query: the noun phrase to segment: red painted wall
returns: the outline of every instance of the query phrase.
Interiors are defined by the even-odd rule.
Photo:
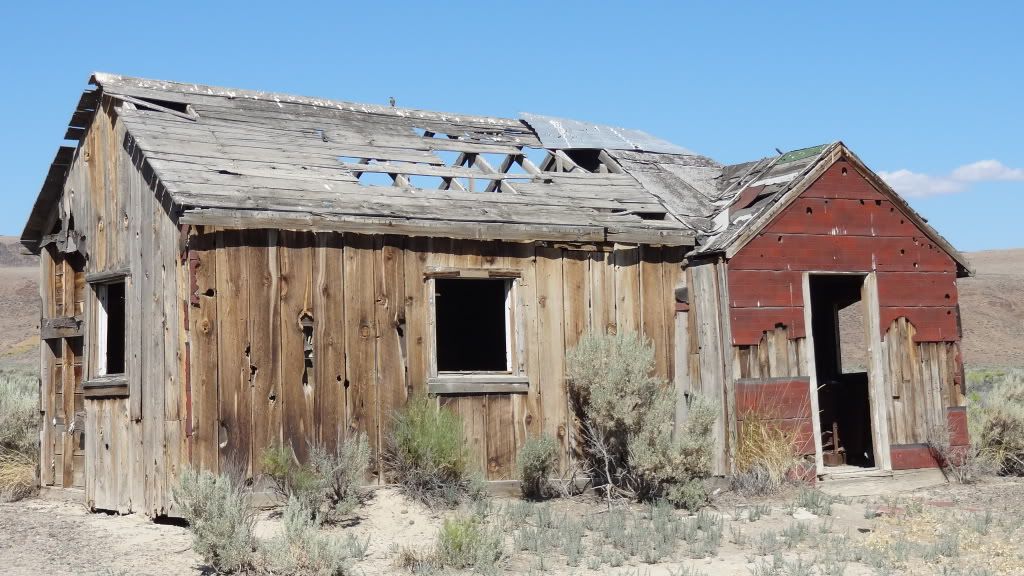
[[[804,337],[802,275],[804,271],[877,272],[881,324],[878,329],[884,334],[895,317],[904,316],[916,327],[916,341],[956,341],[959,337],[957,318],[956,263],[883,194],[879,192],[845,160],[840,159],[728,262],[730,308],[734,346],[758,344],[764,331],[774,329],[777,323],[788,326],[790,339]]]

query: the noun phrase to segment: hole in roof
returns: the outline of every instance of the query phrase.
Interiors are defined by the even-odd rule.
[[[458,152],[447,150],[433,150],[434,155],[441,159],[445,166],[454,166],[460,157],[460,153]]]
[[[361,172],[359,178],[359,183],[362,185],[375,186],[394,186],[394,180],[388,173],[374,172]]]
[[[588,172],[599,172],[603,165],[600,159],[600,149],[573,149],[564,151],[566,155],[570,157],[575,163]]]
[[[505,173],[512,174],[520,174],[525,176],[523,177],[529,177],[529,174],[522,165],[518,159],[514,159]]]
[[[416,188],[427,189],[438,189],[442,187],[444,183],[444,179],[440,177],[436,176],[412,175],[406,175],[411,185]]]
[[[138,100],[146,102],[185,114],[190,114],[187,103],[176,102],[151,98],[138,98]],[[141,108],[153,111],[159,111],[154,108],[149,108],[143,105],[136,105]]]
[[[538,148],[522,147],[521,151],[523,158],[531,163],[539,169],[544,160],[548,154],[547,150]]]
[[[433,137],[427,135],[427,130],[423,128],[419,127],[414,127],[412,128],[416,135],[423,137]]]
[[[643,220],[665,220],[665,213],[661,212],[638,212],[637,215]]]
[[[477,155],[477,161],[483,160],[485,162],[496,171],[502,171],[502,165],[507,161],[507,156],[503,154],[486,153]]]

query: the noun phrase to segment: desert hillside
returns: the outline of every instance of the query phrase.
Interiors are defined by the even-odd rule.
[[[1024,367],[1024,248],[1018,249],[974,252],[967,255],[978,274],[974,277],[959,281],[961,311],[964,334],[964,362],[971,367]],[[15,238],[0,237],[0,363],[33,366],[37,359],[38,291],[37,286],[38,274],[33,257],[23,255]]]

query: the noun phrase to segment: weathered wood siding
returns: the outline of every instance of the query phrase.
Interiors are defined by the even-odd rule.
[[[61,198],[53,210],[51,230],[55,232],[74,230],[79,240],[66,249],[82,253],[84,265],[76,278],[81,297],[75,301],[83,318],[81,368],[79,382],[97,377],[96,338],[97,301],[95,291],[83,282],[90,275],[126,272],[126,337],[125,374],[129,389],[127,398],[85,398],[76,412],[84,414],[78,430],[85,431],[80,441],[84,455],[83,478],[77,485],[85,486],[85,501],[92,507],[123,512],[140,511],[155,515],[170,512],[170,481],[177,475],[182,456],[184,423],[184,397],[181,376],[184,358],[181,298],[178,294],[178,232],[165,207],[167,198],[155,181],[137,168],[141,161],[118,118],[118,108],[105,98],[74,155]],[[59,465],[55,427],[43,425],[42,483],[63,486],[52,471]],[[55,386],[46,383],[42,400],[43,422],[67,415],[56,406],[62,401]],[[72,315],[61,308],[53,290],[42,290],[43,319]],[[53,342],[43,344],[43,382],[52,382],[60,369],[46,360],[56,358]],[[55,288],[54,265],[63,258],[52,244],[42,260],[43,276],[54,277],[47,285]]]
[[[873,273],[877,283],[878,324],[871,327],[882,336],[881,363],[890,442],[894,444],[926,442],[929,429],[945,421],[947,407],[963,404],[959,342],[960,336],[955,261],[934,243],[906,215],[845,160],[839,160],[728,262],[728,296],[732,333],[732,362],[738,378],[809,376],[807,356],[812,353],[805,339],[803,275],[808,272],[848,272]]]
[[[519,243],[254,230],[195,230],[188,241],[189,268],[194,279],[189,296],[191,423],[189,442],[193,465],[210,469],[235,465],[257,476],[261,451],[276,442],[285,442],[302,456],[312,440],[334,441],[359,431],[367,434],[376,458],[386,439],[390,417],[412,394],[425,392],[431,365],[428,269],[440,267],[474,270],[499,269],[517,273],[515,315],[522,315],[513,345],[514,370],[529,377],[528,393],[442,395],[440,403],[460,414],[477,464],[490,479],[507,479],[513,476],[515,452],[526,438],[548,432],[562,443],[562,463],[568,461],[575,440],[566,391],[565,354],[586,330],[642,330],[654,343],[659,374],[671,380],[674,354],[673,289],[681,280],[682,249],[622,246],[586,251]],[[302,315],[313,319],[313,368],[309,371],[303,363]]]

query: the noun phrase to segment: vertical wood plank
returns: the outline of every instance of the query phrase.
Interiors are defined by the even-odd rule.
[[[253,393],[252,412],[252,443],[253,463],[252,468],[254,477],[262,473],[261,455],[269,448],[283,442],[282,421],[282,370],[280,354],[281,323],[280,270],[278,250],[278,232],[274,230],[249,232],[245,264],[248,277],[248,331],[250,343],[250,358]]]
[[[319,390],[315,398],[319,439],[331,450],[335,450],[338,440],[346,437],[345,404],[345,339],[344,276],[343,272],[344,240],[341,234],[318,234],[315,264],[314,314],[316,329],[314,341],[315,352],[316,378]]]
[[[225,230],[217,234],[217,292],[220,297],[218,305],[218,335],[220,450],[222,469],[242,471],[249,478],[252,472],[252,446],[251,442],[252,392],[250,388],[250,352],[248,328],[249,304],[248,276],[245,269],[246,259],[245,232],[236,230]]]
[[[486,472],[488,480],[503,480],[512,479],[514,474],[515,446],[512,399],[511,395],[495,394],[488,396],[486,424],[487,463]]]
[[[564,363],[565,358],[562,253],[561,249],[537,248],[537,322],[539,353],[539,371],[538,378],[544,431],[560,444],[559,466],[563,471],[568,463],[567,412],[567,393],[565,384]]]
[[[313,420],[316,387],[314,370],[307,368],[305,358],[305,334],[301,323],[303,316],[313,316],[312,293],[313,274],[312,251],[313,239],[311,234],[283,230],[279,233],[280,283],[281,313],[280,317],[281,335],[280,342],[283,438],[285,446],[290,446],[301,462],[307,461],[309,442],[315,438],[316,430]]]
[[[643,333],[650,341],[654,348],[655,364],[655,373],[662,378],[668,379],[670,370],[670,357],[666,302],[672,301],[672,295],[665,292],[664,269],[663,265],[664,251],[659,247],[645,246],[640,247],[640,286],[641,324]]]
[[[615,274],[614,264],[612,258],[613,252],[596,251],[591,254],[590,277],[591,286],[590,329],[597,333],[616,333],[617,329],[615,309],[616,309]]]
[[[405,295],[406,339],[408,362],[408,376],[412,393],[425,393],[429,366],[427,355],[427,304],[426,283],[424,277],[424,263],[427,257],[428,243],[427,238],[406,238],[404,257],[405,269],[403,274],[405,282]]]
[[[190,374],[193,404],[193,466],[215,473],[219,472],[218,389],[218,338],[216,233],[211,232],[191,237],[190,249],[196,260],[195,268],[196,302],[190,310],[190,351],[191,363]]]
[[[378,394],[378,409],[377,418],[380,446],[385,441],[393,414],[404,405],[410,392],[410,384],[408,380],[408,343],[406,330],[404,262],[403,251],[404,244],[402,237],[386,236],[377,238],[375,242],[376,250],[374,265],[374,300],[376,304],[374,315],[375,322]]]
[[[374,246],[372,237],[360,235],[346,235],[344,253],[344,275],[346,282],[344,297],[347,330],[345,334],[347,386],[346,399],[346,419],[352,429],[361,431],[367,434],[373,455],[372,473],[379,473],[379,429],[377,419],[377,385],[374,283]]]
[[[634,246],[617,245],[612,255],[614,264],[616,304],[616,324],[618,333],[631,331],[639,332],[641,328],[640,291],[640,278],[639,265],[640,259],[639,248]]]

